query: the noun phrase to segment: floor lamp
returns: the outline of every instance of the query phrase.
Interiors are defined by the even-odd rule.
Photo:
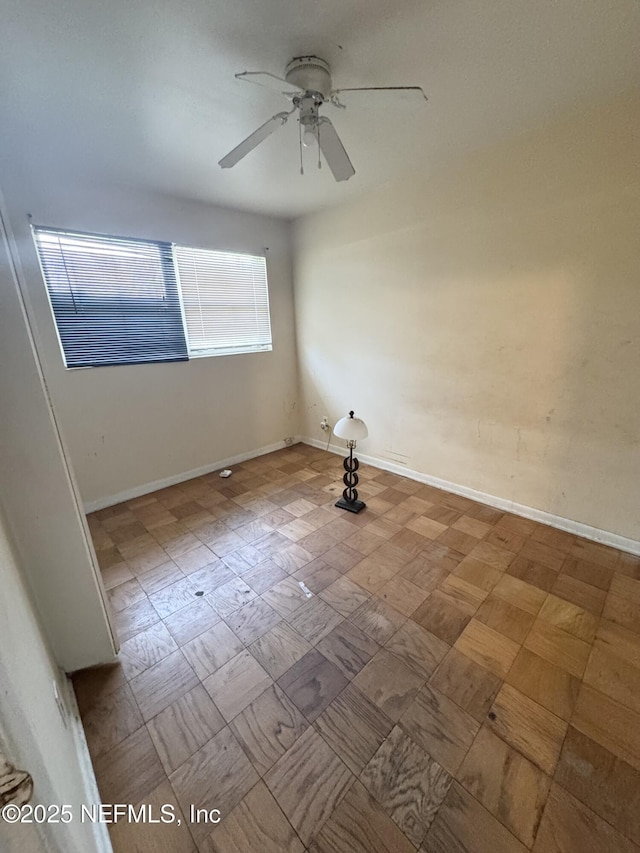
[[[357,471],[359,467],[359,460],[352,454],[358,440],[366,438],[368,434],[367,426],[362,419],[354,417],[354,412],[350,411],[348,416],[344,417],[337,422],[333,431],[335,436],[346,440],[349,454],[344,460],[343,465],[345,472],[343,479],[345,487],[342,498],[337,501],[335,506],[354,513],[360,512],[367,505],[362,501],[358,499],[358,493],[356,487],[359,481]]]

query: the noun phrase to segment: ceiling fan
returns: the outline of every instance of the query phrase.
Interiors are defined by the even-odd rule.
[[[285,69],[284,78],[264,71],[247,71],[234,75],[237,79],[254,83],[279,92],[294,103],[291,110],[277,113],[241,142],[219,161],[221,168],[231,168],[286,122],[292,114],[298,111],[301,161],[301,173],[303,173],[302,158],[302,147],[308,147],[316,143],[325,159],[336,181],[346,181],[355,174],[355,170],[339,137],[330,119],[318,111],[326,104],[345,110],[340,96],[368,92],[372,93],[389,92],[409,95],[423,101],[428,99],[420,86],[361,87],[357,88],[333,89],[330,68],[327,62],[316,56],[303,56],[292,59]]]

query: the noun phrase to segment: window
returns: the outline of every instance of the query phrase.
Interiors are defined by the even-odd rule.
[[[174,252],[183,306],[189,356],[230,353],[263,351],[272,349],[265,257],[195,249],[176,246]]]
[[[34,236],[66,366],[78,367],[187,360],[191,356],[271,350],[271,339],[265,258],[253,256],[179,247],[167,242],[147,241],[34,227]]]

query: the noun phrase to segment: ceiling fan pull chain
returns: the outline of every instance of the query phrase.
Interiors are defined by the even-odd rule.
[[[300,162],[300,173],[302,177],[304,174],[303,162],[302,129],[300,119],[298,119],[299,131],[299,140]]]
[[[318,152],[318,170],[321,170],[322,166],[321,160],[320,137],[320,121],[317,125],[317,130]]]

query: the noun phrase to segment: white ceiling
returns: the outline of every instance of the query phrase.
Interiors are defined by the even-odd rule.
[[[79,172],[194,199],[290,217],[336,203],[384,183],[403,170],[427,168],[444,158],[492,143],[567,108],[601,100],[640,84],[640,2],[631,0],[317,0],[80,0],[1,0],[0,81],[3,103],[3,135],[14,155],[37,168]],[[331,109],[331,117],[355,165],[356,175],[347,183],[336,184],[326,166],[318,173],[312,151],[306,157],[304,178],[300,176],[297,125],[292,121],[231,170],[220,170],[216,161],[260,124],[288,105],[276,94],[234,79],[235,71],[267,70],[280,75],[291,56],[316,53],[331,64],[335,86],[421,85],[430,97],[424,107],[385,96],[354,99],[345,112]]]

